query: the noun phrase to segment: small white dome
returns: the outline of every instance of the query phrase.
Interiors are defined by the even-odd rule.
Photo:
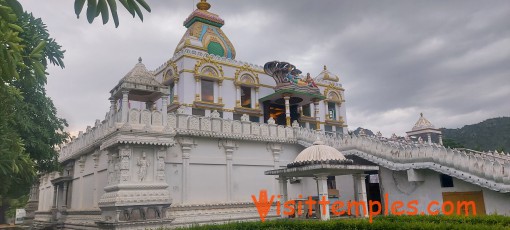
[[[330,164],[351,164],[353,160],[346,159],[344,155],[335,148],[325,145],[322,141],[318,140],[313,143],[313,145],[303,150],[296,158],[293,162],[288,165],[288,167],[294,167],[304,165],[325,163]]]

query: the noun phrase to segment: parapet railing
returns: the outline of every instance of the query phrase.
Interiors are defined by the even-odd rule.
[[[336,136],[300,127],[295,122],[292,127],[279,126],[271,119],[267,123],[250,122],[247,114],[239,120],[222,119],[217,112],[212,112],[210,117],[190,115],[180,112],[167,114],[157,111],[129,109],[127,122],[123,123],[119,112],[106,114],[104,121],[96,120],[95,127],[89,127],[61,149],[59,158],[60,162],[70,159],[75,159],[100,144],[105,137],[119,130],[141,131],[169,135],[198,136],[272,142],[291,143],[297,143],[306,147],[312,145],[318,138],[327,145],[337,149],[346,155],[355,155],[394,170],[421,169],[429,169],[450,175],[469,182],[501,192],[510,192],[510,155],[497,152],[485,152],[475,153],[446,148],[440,145],[411,142],[397,141],[382,138],[350,135]],[[165,114],[168,122],[163,122]]]
[[[394,141],[382,138],[359,136],[350,136],[348,135],[337,137],[326,135],[305,129],[300,129],[297,135],[298,142],[304,146],[310,146],[317,137],[327,144],[339,150],[345,155],[355,155],[393,170],[424,169],[429,169],[452,176],[471,183],[497,191],[504,192],[510,192],[510,155],[498,152],[470,152],[447,148],[443,146],[435,144],[422,144],[414,142],[408,142]]]

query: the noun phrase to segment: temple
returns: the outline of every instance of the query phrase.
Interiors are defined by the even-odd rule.
[[[119,81],[110,92],[110,107],[104,117],[59,148],[60,171],[42,174],[30,193],[26,221],[35,228],[49,227],[71,229],[144,229],[237,221],[261,220],[251,197],[264,190],[270,195],[281,195],[279,201],[297,200],[311,196],[315,199],[325,197],[332,201],[381,201],[417,201],[416,210],[427,213],[430,201],[475,201],[477,214],[510,214],[510,155],[498,152],[480,152],[445,148],[441,142],[441,132],[422,116],[405,138],[359,135],[350,135],[347,131],[346,102],[341,78],[324,65],[320,73],[304,73],[289,62],[269,60],[258,65],[236,60],[236,49],[222,29],[225,23],[219,15],[210,12],[211,5],[203,0],[183,23],[187,30],[178,44],[172,57],[155,70],[148,70],[141,59],[133,58],[134,67],[126,66],[126,76],[118,76]],[[266,219],[305,217],[277,215],[274,202]],[[311,216],[325,220],[335,216],[315,209]],[[95,104],[82,105],[94,110]],[[442,210],[440,205],[433,210]],[[473,207],[464,209],[473,212]]]

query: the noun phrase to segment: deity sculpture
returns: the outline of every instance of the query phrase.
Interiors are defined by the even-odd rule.
[[[314,81],[312,77],[311,78],[310,73],[307,73],[307,75],[305,81],[309,87],[317,87],[317,86]]]
[[[299,77],[302,72],[293,65],[286,62],[273,61],[271,62],[267,62],[264,66],[264,72],[270,76],[275,80],[277,85],[276,90],[281,89],[287,89],[302,90],[313,93],[319,94],[320,92],[312,77],[308,74],[306,78]]]
[[[137,162],[137,166],[139,167],[138,174],[139,180],[142,181],[146,178],[147,172],[148,167],[150,166],[150,162],[146,160],[146,154],[144,151],[142,154],[142,158],[139,158]]]

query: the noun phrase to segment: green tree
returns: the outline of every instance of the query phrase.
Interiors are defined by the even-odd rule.
[[[42,21],[23,11],[18,2],[13,0],[0,0],[0,50],[2,61],[0,65],[0,141],[0,180],[2,184],[0,188],[0,223],[5,222],[4,215],[10,204],[27,193],[37,174],[54,170],[58,167],[56,146],[64,142],[69,136],[64,130],[67,125],[65,120],[57,117],[55,107],[45,91],[46,79],[46,70],[49,63],[63,67],[63,52],[60,47],[49,35],[46,28]]]
[[[77,17],[81,14],[86,1],[87,3],[87,7],[86,14],[88,22],[92,23],[95,18],[101,15],[103,24],[106,24],[109,20],[110,12],[114,22],[115,26],[118,27],[119,21],[117,10],[117,0],[75,0],[74,6]],[[143,0],[118,0],[123,6],[134,17],[138,16],[143,22],[143,14],[140,8],[140,6],[146,10],[146,11],[151,12],[149,5]]]
[[[46,82],[46,70],[49,63],[64,68],[63,57],[64,52],[58,44],[50,36],[42,20],[34,18],[32,14],[23,11],[22,5],[16,0],[0,0],[0,148],[0,180],[2,184],[0,188],[0,223],[5,223],[5,214],[10,204],[20,205],[24,201],[31,185],[36,178],[37,173],[49,172],[58,169],[57,154],[56,147],[60,144],[64,143],[69,136],[64,130],[67,125],[66,120],[56,117],[57,111],[50,98],[46,96],[45,88]],[[119,25],[116,2],[120,2],[134,17],[138,16],[143,21],[143,16],[140,6],[149,12],[150,8],[144,0],[75,0],[75,11],[78,17],[84,7],[84,3],[87,2],[87,18],[90,23],[101,14],[103,24],[108,23],[110,11],[116,27]]]
[[[443,144],[445,147],[449,147],[453,149],[454,148],[466,148],[463,145],[457,142],[452,139],[445,138],[444,140],[443,138]]]

